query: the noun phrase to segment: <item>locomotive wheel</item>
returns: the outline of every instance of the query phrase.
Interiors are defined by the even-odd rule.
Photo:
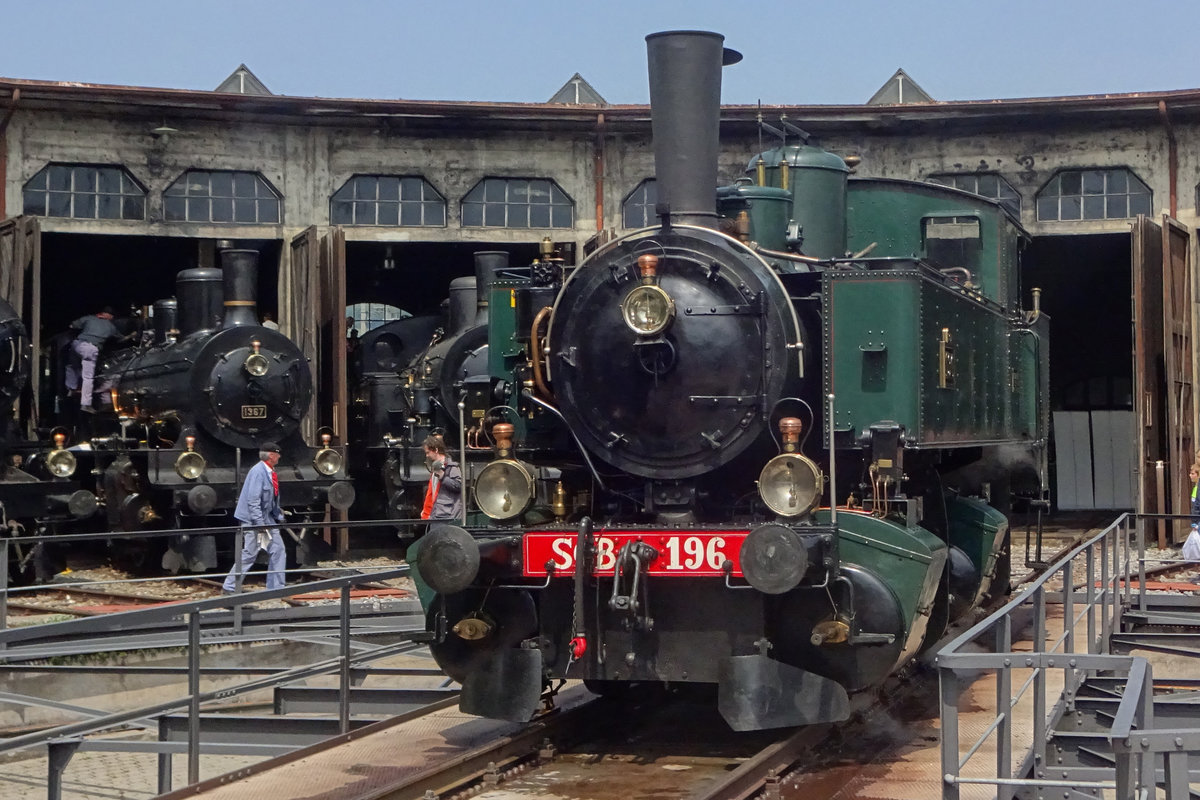
[[[444,611],[446,620],[446,639],[430,644],[431,652],[439,667],[451,678],[461,683],[469,673],[483,666],[493,652],[501,649],[514,647],[537,632],[537,616],[534,603],[528,592],[509,589],[482,590],[469,589],[452,595],[436,595],[427,614],[427,630],[437,630],[437,616]],[[451,631],[456,623],[472,614],[482,617],[496,625],[489,635],[478,640],[465,640]]]
[[[588,691],[605,698],[624,700],[636,691],[637,685],[629,682],[588,678],[584,680],[584,684]]]
[[[585,688],[589,691],[604,698],[619,701],[623,701],[643,699],[652,701],[666,695],[669,691],[666,684],[659,682],[635,682],[587,678],[584,681]]]
[[[168,550],[165,537],[149,539],[121,539],[118,534],[117,538],[109,540],[110,558],[113,565],[119,569],[138,574],[146,574],[151,571],[156,573],[161,572],[162,555]]]

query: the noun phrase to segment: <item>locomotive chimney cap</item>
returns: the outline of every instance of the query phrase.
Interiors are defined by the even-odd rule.
[[[695,30],[674,30],[672,31],[665,31],[649,34],[645,37],[647,41],[657,37],[676,36],[705,36],[716,37],[724,39],[723,35],[715,32]],[[744,56],[741,52],[730,48],[722,47],[722,66],[730,66],[738,63],[743,60]]]

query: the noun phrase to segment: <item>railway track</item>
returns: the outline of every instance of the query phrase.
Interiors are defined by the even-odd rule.
[[[14,588],[9,590],[6,603],[10,616],[17,618],[44,615],[83,617],[98,616],[157,605],[206,599],[219,596],[223,593],[222,580],[195,576],[175,578],[131,579],[123,575],[79,577],[66,583]],[[393,583],[365,582],[351,592],[352,600],[368,597],[398,599],[413,596],[412,591]],[[276,601],[276,605],[302,607],[338,600],[338,592],[325,591],[297,595]],[[293,580],[293,585],[348,574],[367,574],[365,570],[352,567],[325,567],[305,572],[299,581]],[[245,591],[252,591],[259,586],[249,584]]]
[[[816,770],[830,768],[821,756],[860,739],[878,722],[871,714],[881,705],[874,692],[852,697],[853,714],[849,722],[781,730],[733,733],[719,716],[713,698],[697,694],[652,692],[621,700],[596,698],[577,684],[559,694],[556,707],[521,725],[466,717],[446,703],[407,718],[386,721],[253,767],[177,791],[164,798],[241,798],[269,790],[283,797],[303,788],[312,800],[445,800],[470,797],[497,800],[528,796],[701,800],[785,796]],[[888,683],[889,710],[922,693],[936,698],[936,679],[923,673],[917,680],[908,675]],[[874,755],[887,756],[875,736]]]

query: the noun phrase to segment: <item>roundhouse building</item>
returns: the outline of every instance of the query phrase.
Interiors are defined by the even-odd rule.
[[[547,237],[571,264],[615,232],[655,221],[649,107],[609,104],[577,74],[546,104],[330,99],[272,95],[243,64],[213,92],[0,79],[0,291],[22,309],[38,346],[97,305],[145,306],[172,293],[177,270],[212,264],[219,239],[261,251],[260,303],[314,359],[322,390],[308,431],[323,423],[345,430],[345,316],[362,332],[394,315],[436,310],[453,278],[471,274],[473,251],[504,249],[515,264],[530,261]],[[1055,442],[1051,476],[1058,508],[1180,509],[1195,443],[1194,244],[1200,201],[1200,91],[936,103],[900,70],[865,105],[724,107],[720,180],[744,177],[750,155],[779,140],[758,119],[784,132],[797,125],[828,151],[857,158],[857,175],[935,181],[991,197],[1012,211],[1030,233],[1023,286],[1043,289],[1042,308],[1054,319],[1051,358]],[[38,370],[30,424],[48,410],[50,376]]]

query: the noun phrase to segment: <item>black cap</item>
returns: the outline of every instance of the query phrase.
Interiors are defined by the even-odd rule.
[[[262,452],[281,453],[280,446],[274,442],[265,442],[258,448]]]

